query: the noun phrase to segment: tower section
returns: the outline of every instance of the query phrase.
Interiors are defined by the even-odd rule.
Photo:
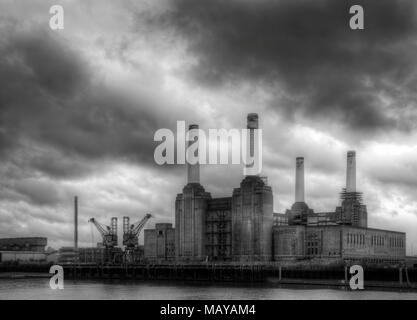
[[[209,193],[205,192],[204,188],[199,183],[188,183],[183,189],[182,193],[177,195],[175,206],[175,231],[176,255],[179,260],[191,260],[196,261],[204,259],[206,255],[205,248],[205,237],[206,231],[205,225],[207,206],[208,200],[212,199]]]
[[[367,210],[366,206],[362,204],[362,193],[356,191],[356,151],[347,151],[346,187],[341,191],[341,199],[342,201],[341,206],[336,208],[336,213],[337,219],[339,224],[343,224],[355,226],[360,227],[367,227]]]
[[[239,188],[234,188],[232,199],[232,250],[233,260],[242,261],[266,261],[271,259],[273,214],[273,200],[272,189],[258,176],[247,176],[242,181]]]
[[[308,214],[314,212],[308,206],[305,202],[304,174],[304,157],[296,157],[295,192],[295,201],[290,210],[287,210],[286,213],[288,217],[288,223],[291,225],[306,225],[308,220]]]
[[[175,203],[175,249],[177,260],[188,260],[195,261],[202,260],[206,257],[205,246],[205,224],[208,200],[211,199],[211,195],[204,190],[200,183],[200,163],[190,164],[187,160],[187,183],[183,190],[183,192],[177,195]],[[188,130],[198,130],[198,125],[190,125]],[[188,146],[194,143],[198,143],[198,135],[196,135],[196,140],[188,142]],[[195,155],[198,157],[198,147]]]
[[[266,261],[271,259],[273,214],[273,199],[272,190],[258,174],[251,174],[247,172],[239,187],[234,189],[232,199],[232,259],[236,261]],[[253,130],[258,129],[258,114],[250,113],[247,118],[247,127],[249,130],[249,151],[251,156],[256,152],[255,148],[260,147],[256,145]]]

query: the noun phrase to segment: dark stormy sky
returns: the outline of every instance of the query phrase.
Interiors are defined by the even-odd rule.
[[[82,247],[100,239],[86,222],[92,216],[107,224],[112,216],[129,216],[135,221],[150,211],[155,217],[151,223],[174,220],[174,199],[185,183],[184,166],[159,166],[155,164],[153,135],[160,127],[175,130],[176,120],[199,123],[202,128],[242,128],[247,112],[258,112],[263,130],[263,173],[273,188],[275,212],[282,212],[294,202],[294,164],[296,155],[306,158],[306,202],[317,211],[332,211],[339,203],[338,194],[345,183],[346,150],[357,150],[358,186],[368,207],[370,226],[407,232],[407,250],[417,252],[417,4],[415,0],[359,0],[355,1],[333,0],[239,0],[59,1],[43,1],[0,0],[0,236],[48,236],[50,246],[70,245],[72,240],[72,198],[76,193],[80,199],[80,238]],[[210,166],[202,168],[202,183],[213,196],[228,196],[243,178],[241,166]],[[49,28],[49,6],[60,3],[65,9],[65,30],[53,31]],[[365,30],[353,31],[349,28],[349,6],[360,3],[365,9]]]

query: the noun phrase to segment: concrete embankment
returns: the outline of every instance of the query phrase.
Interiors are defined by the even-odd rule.
[[[164,280],[173,281],[223,282],[240,283],[265,283],[281,285],[292,285],[325,286],[348,287],[351,276],[348,267],[314,268],[306,269],[264,265],[218,265],[212,264],[192,265],[188,264],[184,265],[172,264],[170,265],[136,265],[114,266],[80,265],[70,265],[64,266],[66,277],[77,279],[124,279],[152,281]],[[364,268],[364,279],[368,287],[400,289],[404,288],[413,289],[417,288],[417,269],[395,268]]]
[[[347,288],[351,277],[348,266],[313,267],[309,268],[302,267],[250,264],[246,265],[232,264],[170,264],[152,265],[148,264],[136,265],[97,265],[65,264],[64,269],[65,279],[104,280],[177,281],[239,283],[264,283],[269,285],[286,286],[322,286]],[[410,269],[404,268],[384,268],[364,267],[364,280],[367,288],[377,288],[417,290],[417,268]],[[50,265],[26,265],[4,266],[0,265],[0,278],[16,279],[23,278],[45,278],[52,277],[49,273]]]

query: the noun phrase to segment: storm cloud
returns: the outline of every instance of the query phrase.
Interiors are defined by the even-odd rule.
[[[153,132],[163,125],[156,113],[149,112],[153,102],[132,100],[102,83],[91,74],[92,68],[80,53],[65,45],[58,37],[39,28],[29,33],[18,32],[4,33],[5,40],[0,48],[2,56],[0,63],[0,81],[2,85],[0,91],[0,151],[5,158],[20,162],[20,165],[29,165],[48,174],[59,177],[83,172],[80,164],[85,163],[87,171],[92,169],[87,162],[109,158],[116,158],[141,162],[153,166]]]
[[[353,131],[362,131],[362,137],[380,130],[390,130],[409,131],[415,128],[417,103],[416,91],[417,83],[416,63],[417,13],[415,1],[366,1],[341,1],[325,0],[313,1],[297,0],[263,1],[176,0],[168,12],[151,18],[151,22],[172,28],[187,42],[189,51],[196,61],[189,70],[190,75],[200,84],[216,88],[244,83],[254,86],[262,86],[270,95],[269,107],[291,120],[300,118],[311,123],[319,121],[321,125],[337,125]],[[349,28],[349,7],[354,4],[362,5],[365,12],[365,30],[353,31]]]

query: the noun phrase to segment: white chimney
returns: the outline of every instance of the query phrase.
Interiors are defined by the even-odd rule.
[[[305,201],[304,196],[304,158],[302,157],[297,157],[296,160],[296,176],[295,197],[295,202],[303,202]]]
[[[187,182],[190,183],[200,183],[200,166],[198,162],[195,164],[190,164],[187,160]],[[192,124],[189,126],[189,130],[198,130],[199,126],[196,124]],[[188,146],[193,145],[194,141],[188,141]],[[198,157],[198,152],[199,154],[198,148],[197,151],[195,155]],[[194,143],[198,143],[198,136],[197,138],[197,142]]]
[[[260,147],[255,145],[255,130],[259,129],[259,121],[258,114],[256,113],[249,113],[247,116],[247,128],[249,131],[249,136],[247,140],[246,160],[245,171],[245,175],[253,175],[252,169],[255,164],[256,167],[256,161],[259,161],[259,159],[256,159],[258,150],[255,150],[255,147]],[[250,165],[248,164],[253,164],[254,165]],[[255,163],[252,162],[255,161]]]
[[[346,186],[346,192],[356,192],[356,152],[354,151],[348,151],[347,154],[347,165]]]

